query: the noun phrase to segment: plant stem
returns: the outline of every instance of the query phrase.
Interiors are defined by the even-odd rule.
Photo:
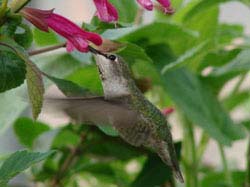
[[[1,26],[5,23],[6,19],[6,15],[5,17],[7,10],[8,0],[2,0],[2,2],[0,10],[0,26]]]
[[[57,172],[55,176],[51,181],[51,186],[54,187],[59,187],[61,186],[61,182],[63,179],[70,166],[76,161],[76,159],[81,151],[81,147],[86,137],[86,132],[84,133],[82,133],[80,137],[81,137],[79,144],[76,147],[72,148],[69,154],[62,164],[58,171]]]
[[[2,19],[2,17],[3,17],[5,13],[7,8],[8,0],[3,0],[1,5],[0,12],[0,19]]]
[[[61,43],[63,44],[60,44],[44,48],[28,52],[29,56],[39,55],[40,54],[52,51],[58,49],[63,48],[61,47],[66,47],[66,43]],[[104,53],[90,46],[88,46],[89,50],[91,53],[101,55],[107,58],[110,58],[110,55]]]
[[[64,44],[59,44],[57,45],[44,48],[32,51],[31,50],[28,54],[30,55],[28,56],[32,56],[44,53],[55,50],[61,48],[65,47],[66,45],[66,43],[62,43]]]
[[[231,96],[237,93],[238,92],[240,87],[245,79],[247,75],[247,73],[243,74],[242,74],[240,78],[231,92],[230,95]]]
[[[197,147],[197,165],[199,165],[200,161],[201,163],[202,157],[205,151],[210,139],[208,135],[204,132],[203,132],[198,146]]]
[[[28,4],[31,0],[13,0],[10,5],[10,8],[12,12],[16,13],[20,11],[24,6]]]
[[[249,139],[248,147],[247,156],[247,162],[246,175],[247,173],[246,178],[245,187],[250,187],[250,137]]]
[[[193,125],[183,116],[182,115],[183,131],[184,135],[183,146],[183,159],[185,164],[184,165],[184,170],[186,178],[185,180],[186,186],[187,187],[198,187],[198,176],[197,159],[195,143],[193,128]]]
[[[226,157],[224,148],[223,147],[219,142],[218,145],[222,161],[223,167],[225,178],[226,181],[228,181],[229,185],[232,186],[232,180],[231,173],[228,168],[228,165]]]
[[[135,25],[139,25],[141,23],[142,19],[142,18],[144,11],[142,8],[138,8],[137,13],[135,17],[134,22]]]

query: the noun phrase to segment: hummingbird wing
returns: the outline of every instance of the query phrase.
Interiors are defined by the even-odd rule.
[[[138,114],[133,110],[132,110],[127,106],[118,100],[114,101],[106,101],[103,97],[81,98],[75,98],[69,97],[71,98],[50,98],[45,100],[45,107],[49,108],[51,112],[61,111],[68,115],[74,122],[79,123],[84,123],[98,125],[111,125],[115,127],[118,126],[122,127],[129,126],[133,125],[136,121]]]

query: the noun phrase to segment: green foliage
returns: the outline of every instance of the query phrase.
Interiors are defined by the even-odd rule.
[[[23,24],[19,26],[20,32],[15,34],[14,36],[14,40],[20,45],[27,49],[28,48],[31,46],[33,39],[32,32],[29,26]]]
[[[173,182],[173,177],[170,168],[164,164],[158,156],[154,154],[150,154],[148,157],[146,162],[145,162],[143,167],[139,174],[136,178],[134,182],[132,184],[133,187],[151,187],[158,186],[167,182],[169,182],[171,185]],[[181,146],[178,142],[177,144],[175,144],[176,149],[178,158],[180,157],[180,150]]]
[[[129,23],[133,22],[135,18],[137,11],[137,6],[135,2],[134,1],[120,0],[110,0],[111,3],[117,8],[119,15],[119,20],[120,22]],[[128,9],[130,13],[128,15]]]
[[[221,187],[231,185],[228,183],[230,182],[226,180],[224,173],[213,172],[209,172],[206,177],[202,180],[201,185],[203,187],[212,187],[210,186],[217,187]],[[240,187],[244,186],[246,174],[242,171],[233,171],[232,174],[232,186],[236,187]]]
[[[27,71],[26,75],[28,91],[30,101],[32,105],[33,118],[36,119],[41,111],[42,106],[43,102],[44,87],[41,73],[39,69],[37,68],[35,64],[34,64],[30,61],[26,61],[26,71]]]
[[[73,82],[70,81],[57,78],[47,75],[48,78],[55,83],[60,90],[68,97],[73,96],[77,97],[78,96],[89,96],[93,95],[89,90],[81,87]]]
[[[33,30],[34,42],[35,42],[37,46],[45,46],[57,44],[59,43],[56,34],[51,31],[49,32],[45,32],[38,30],[40,29],[34,28]]]
[[[74,82],[85,88],[90,90],[90,91],[99,95],[102,95],[103,92],[100,79],[99,76],[96,66],[90,65],[88,66],[83,67],[85,68],[80,68],[75,71],[67,77],[68,79],[69,80]]]
[[[182,147],[176,148],[181,162],[181,167],[184,174],[186,187],[220,187],[224,186],[235,187],[241,187],[247,184],[247,174],[250,170],[249,163],[245,171],[232,170],[231,161],[226,160],[225,155],[221,155],[223,162],[223,169],[216,166],[205,167],[201,161],[210,139],[215,140],[221,147],[231,145],[238,140],[245,138],[250,128],[248,117],[234,121],[231,114],[238,108],[247,113],[249,109],[250,93],[249,88],[242,85],[250,70],[249,55],[249,43],[244,33],[244,26],[235,24],[221,23],[219,18],[221,5],[235,0],[201,0],[197,1],[171,0],[176,13],[172,15],[166,15],[154,8],[155,13],[155,20],[144,25],[144,22],[134,23],[140,9],[135,0],[109,0],[119,11],[119,21],[115,23],[102,23],[95,15],[90,24],[82,23],[83,29],[101,34],[103,38],[119,42],[124,46],[114,51],[130,66],[133,78],[147,87],[145,95],[154,105],[164,108],[169,106],[174,107],[176,115],[170,115],[181,120],[171,120],[171,125],[181,125],[183,133]],[[55,84],[63,94],[69,97],[103,96],[103,90],[98,70],[91,53],[81,53],[77,51],[70,53],[62,50],[45,55],[29,56],[28,51],[42,47],[44,48],[62,43],[66,41],[54,32],[43,32],[36,28],[30,28],[18,13],[19,9],[29,1],[25,0],[9,2],[9,8],[0,7],[0,107],[0,133],[12,126],[19,142],[28,149],[40,150],[45,147],[50,150],[57,149],[56,154],[52,151],[41,153],[37,152],[19,151],[10,155],[6,160],[6,154],[0,156],[0,186],[6,186],[9,180],[21,172],[32,166],[30,174],[34,184],[38,182],[45,186],[65,187],[82,186],[82,181],[91,187],[109,187],[114,186],[137,187],[178,186],[173,179],[171,171],[151,149],[140,147],[134,147],[123,141],[116,130],[109,126],[88,126],[84,124],[56,126],[51,127],[47,124],[31,120],[26,111],[28,106],[25,96],[29,95],[34,120],[41,112],[44,92],[51,84]],[[227,94],[221,94],[222,88],[227,88],[227,83],[237,77],[241,78],[232,89],[226,89]],[[250,6],[250,0],[240,0],[243,6]],[[195,133],[197,129],[203,134],[199,141]],[[46,161],[38,166],[32,165],[42,160]],[[45,140],[35,144],[37,138],[43,139],[45,135]],[[249,162],[249,153],[246,158]]]
[[[240,52],[234,59],[223,66],[217,68],[209,75],[214,76],[220,76],[222,75],[235,73],[237,74],[246,72],[250,69],[249,54],[250,49],[247,49]]]
[[[49,151],[44,153],[36,152],[30,152],[23,150],[25,151],[18,151],[12,154],[5,160],[0,169],[0,182],[1,186],[7,184],[9,180],[15,176],[19,173],[25,170],[34,164],[39,162],[45,159],[53,153],[55,152],[53,151]]]
[[[162,78],[165,88],[167,92],[175,103],[181,110],[193,123],[198,125],[210,134],[210,136],[216,139],[221,143],[229,145],[233,140],[243,138],[245,134],[235,129],[239,128],[235,126],[228,115],[223,109],[216,98],[211,92],[207,86],[199,80],[199,78],[187,70],[185,69],[179,69],[177,70],[173,70],[162,74]],[[152,54],[152,58],[156,65],[158,62],[158,69],[162,70],[161,63],[166,64],[170,58],[167,56],[163,57]],[[160,50],[164,50],[164,46],[160,44],[160,47],[155,45],[156,46],[149,46],[147,50],[150,56],[152,49],[157,49],[160,54]]]
[[[137,187],[151,187],[158,186],[162,184],[167,181],[171,181],[172,174],[171,174],[170,170],[160,159],[157,155],[150,155],[147,160],[142,170],[136,179],[133,183],[132,186]]]
[[[0,51],[0,80],[1,78],[0,87],[0,92],[1,92],[20,86],[24,81],[26,72],[25,67],[25,62],[19,57],[14,53],[9,51]]]
[[[16,134],[18,138],[20,143],[21,143],[25,146],[31,149],[36,138],[43,133],[50,130],[50,128],[45,124],[39,122],[35,122],[28,118],[20,118],[15,121],[14,126],[15,134]]]

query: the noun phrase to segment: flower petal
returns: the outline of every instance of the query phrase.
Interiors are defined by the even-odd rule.
[[[174,112],[174,108],[170,107],[166,108],[165,108],[161,110],[161,111],[164,116],[168,116],[170,114]]]
[[[74,47],[75,48],[79,51],[82,52],[87,52],[89,51],[88,46],[89,46],[87,41],[81,36],[76,36],[69,38],[67,42],[67,44],[71,45],[71,43]],[[69,49],[72,49],[72,46],[69,46]]]
[[[152,0],[137,0],[138,3],[146,9],[150,11],[153,10],[153,4]]]
[[[105,22],[110,22],[117,21],[118,19],[118,13],[116,9],[112,4],[107,1],[109,0],[94,0],[95,5],[97,10],[97,15],[99,19]]]
[[[42,30],[47,32],[49,27],[50,28],[60,35],[67,39],[67,43],[66,47],[68,52],[70,52],[76,49],[82,52],[86,52],[89,50],[88,47],[88,42],[92,42],[96,45],[101,45],[102,43],[102,39],[98,34],[85,31],[77,25],[66,18],[60,15],[53,13],[53,10],[47,11],[37,9],[29,8],[24,8],[23,16],[37,27]]]
[[[68,40],[66,44],[66,48],[67,52],[72,52],[75,48],[73,44]]]
[[[35,9],[27,7],[24,7],[20,12],[23,17],[29,21],[38,28],[43,31],[48,32],[48,25],[45,19],[50,17],[53,13],[53,9],[51,10],[43,10]]]
[[[174,12],[174,11],[171,6],[171,1],[169,0],[157,0],[162,6],[164,9],[164,13],[171,14],[175,13]]]

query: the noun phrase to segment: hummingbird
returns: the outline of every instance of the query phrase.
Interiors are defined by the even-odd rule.
[[[52,102],[58,104],[58,107],[71,117],[76,123],[83,123],[99,125],[103,125],[110,124],[116,129],[122,139],[128,143],[136,147],[143,146],[156,152],[163,162],[171,168],[176,179],[183,184],[184,180],[179,165],[174,146],[172,137],[168,123],[165,116],[161,112],[161,111],[148,100],[145,97],[136,85],[128,65],[121,57],[111,54],[105,54],[93,49],[90,51],[94,53],[96,63],[103,88],[104,96],[102,97],[75,97],[77,98],[72,97],[61,99],[57,99]]]

